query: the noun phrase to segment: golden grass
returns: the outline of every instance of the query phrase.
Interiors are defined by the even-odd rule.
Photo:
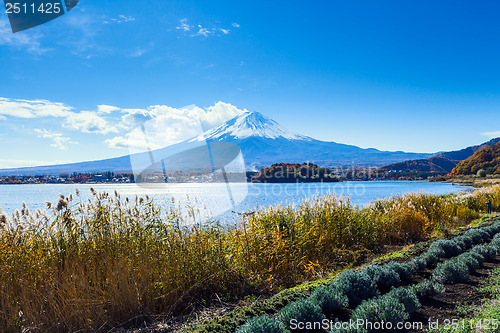
[[[238,298],[246,294],[277,290],[326,274],[333,269],[364,257],[384,244],[404,244],[455,228],[477,218],[488,200],[492,201],[494,210],[500,209],[500,184],[460,195],[439,196],[424,194],[410,194],[378,201],[365,208],[356,207],[344,198],[325,196],[306,201],[296,208],[278,206],[260,210],[240,223],[224,226],[217,223],[186,226],[178,210],[163,212],[148,199],[122,200],[118,194],[94,193],[94,199],[83,203],[77,199],[61,197],[57,205],[50,207],[49,214],[39,211],[32,215],[25,206],[10,219],[0,213],[0,332],[38,331],[42,332],[93,331],[107,331],[114,326],[129,325],[164,314],[185,311],[196,301],[212,299],[215,294],[224,299]]]

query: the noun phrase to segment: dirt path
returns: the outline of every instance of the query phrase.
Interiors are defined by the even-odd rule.
[[[500,267],[500,257],[497,257],[484,263],[483,266],[474,273],[470,275],[469,281],[465,283],[445,284],[446,289],[445,293],[428,298],[422,301],[422,308],[415,312],[409,320],[409,322],[420,323],[424,329],[428,328],[429,322],[438,322],[442,324],[446,320],[458,319],[463,318],[463,315],[458,314],[456,310],[456,306],[461,303],[474,304],[480,304],[482,299],[489,295],[476,289],[488,279],[494,269]],[[422,330],[414,329],[406,332],[422,332]]]

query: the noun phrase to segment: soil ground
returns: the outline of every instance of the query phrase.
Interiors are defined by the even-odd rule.
[[[464,314],[457,313],[457,305],[462,304],[472,304],[476,305],[480,304],[482,299],[487,298],[488,294],[478,290],[478,287],[488,279],[494,269],[500,267],[500,257],[497,257],[484,263],[482,267],[472,274],[466,283],[445,284],[445,293],[441,294],[422,300],[422,308],[415,312],[409,320],[409,322],[416,323],[420,323],[424,329],[428,328],[430,323],[438,322],[442,325],[446,320],[459,319],[464,318]],[[404,332],[422,332],[421,328],[420,329],[406,330]]]

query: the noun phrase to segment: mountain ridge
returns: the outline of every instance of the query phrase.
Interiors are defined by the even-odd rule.
[[[500,138],[495,138],[478,145],[470,146],[460,150],[445,152],[441,152],[440,154],[424,159],[410,160],[387,165],[386,165],[378,169],[381,171],[416,172],[430,172],[446,174],[452,172],[453,168],[462,161],[474,155],[478,151],[486,147],[492,146],[499,142],[500,142]]]
[[[373,148],[361,148],[356,146],[333,142],[322,141],[291,132],[273,120],[257,112],[245,112],[220,125],[183,142],[153,151],[94,161],[56,165],[0,170],[0,175],[30,175],[70,173],[99,172],[109,171],[116,172],[133,172],[131,160],[142,160],[147,162],[152,154],[156,156],[170,156],[199,145],[204,142],[230,142],[239,146],[245,161],[246,170],[255,170],[278,162],[296,163],[312,162],[326,167],[361,166],[370,166],[375,167],[397,162],[413,159],[430,157],[432,154],[381,151]]]
[[[481,169],[485,170],[486,174],[500,174],[500,140],[496,144],[484,147],[476,151],[473,155],[462,161],[457,164],[450,173],[457,175],[466,175],[475,174]]]

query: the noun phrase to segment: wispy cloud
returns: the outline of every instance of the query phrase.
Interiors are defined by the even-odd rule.
[[[20,32],[15,34],[11,31],[9,20],[5,17],[0,17],[0,45],[5,45],[13,49],[20,50],[24,50],[29,53],[36,54],[42,54],[50,51],[50,49],[42,47],[40,40],[43,37],[39,30],[31,31]]]
[[[54,142],[50,145],[53,147],[61,150],[65,150],[67,149],[67,145],[65,144],[77,144],[77,142],[72,142],[70,138],[66,137],[64,137],[62,133],[60,133],[49,131],[45,129],[35,129],[35,132],[39,138],[44,138],[52,140]]]
[[[191,37],[202,37],[206,38],[210,36],[221,36],[230,34],[231,30],[227,28],[221,27],[215,24],[208,26],[204,26],[200,24],[190,24],[186,18],[179,20],[180,24],[175,29],[181,32],[185,35]],[[233,22],[233,27],[237,28],[239,25],[235,26]]]
[[[500,137],[500,131],[493,131],[489,132],[484,132],[480,134],[486,136],[488,137],[491,138],[496,138]]]
[[[235,22],[231,24],[233,25],[232,26],[236,28],[239,28],[240,26],[241,25]]]
[[[115,23],[119,24],[122,23],[131,22],[136,20],[135,17],[123,15],[119,15],[118,17],[109,18],[105,18],[103,22],[103,23],[108,24]]]
[[[74,113],[71,112],[72,108],[62,103],[56,103],[45,100],[31,100],[13,99],[1,98],[0,96],[0,115],[21,118],[55,117],[67,117]]]
[[[192,25],[191,27],[188,23],[187,25],[187,19],[181,19],[180,21],[180,25],[177,27],[176,28],[177,30],[181,30],[185,32],[191,31]]]

